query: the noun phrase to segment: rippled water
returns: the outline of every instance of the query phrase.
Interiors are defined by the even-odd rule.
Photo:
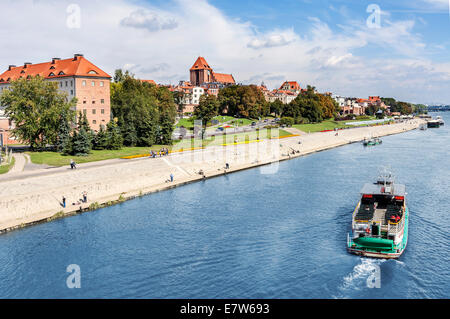
[[[0,235],[0,297],[46,298],[50,297],[201,298],[448,298],[450,285],[449,261],[450,185],[450,113],[441,113],[447,125],[439,129],[412,132],[383,138],[383,145],[366,148],[358,143],[280,163],[278,174],[262,175],[259,169],[252,169],[150,195],[115,206]],[[386,261],[362,258],[346,253],[346,235],[350,228],[352,211],[359,198],[359,191],[363,184],[376,178],[381,165],[390,165],[401,183],[406,184],[411,215],[408,247],[400,259]],[[66,266],[77,263],[81,269],[81,289],[68,289]],[[381,288],[368,288],[366,282],[375,264],[381,269]]]

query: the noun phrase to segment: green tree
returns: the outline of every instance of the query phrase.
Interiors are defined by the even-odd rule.
[[[280,121],[281,126],[282,125],[291,126],[295,124],[294,118],[290,117],[282,117]]]
[[[270,113],[270,106],[266,101],[262,92],[254,85],[242,86],[244,85],[234,85],[220,90],[218,98],[220,103],[220,113],[238,117],[253,118],[257,118],[265,116]]]
[[[317,94],[321,107],[322,113],[322,117],[325,119],[333,118],[337,112],[339,107],[338,106],[337,102],[330,96],[329,95]]]
[[[63,110],[60,117],[60,123],[58,131],[58,136],[56,144],[56,150],[61,153],[65,155],[72,153],[71,134],[71,120],[73,117],[71,110]]]
[[[111,121],[107,124],[107,139],[106,137],[107,143],[107,149],[114,150],[118,150],[122,148],[123,144],[123,138],[121,134],[120,129],[117,125],[115,120]]]
[[[216,97],[213,95],[202,95],[200,98],[199,105],[195,107],[194,111],[194,115],[199,119],[203,121],[202,122],[205,130],[207,126],[207,123],[211,121],[213,117],[217,116],[219,110],[220,104]]]
[[[95,150],[103,150],[108,148],[108,138],[107,133],[104,127],[104,125],[100,125],[100,128],[98,132],[95,136],[93,142],[92,148]]]
[[[9,90],[4,90],[0,97],[0,105],[5,106],[5,115],[15,123],[15,127],[12,131],[12,135],[21,141],[29,144],[32,150],[39,149],[49,144],[54,145],[57,143],[61,117],[64,112],[69,113],[70,109],[75,107],[76,103],[76,99],[67,102],[67,94],[58,92],[57,83],[46,81],[41,77],[35,77],[30,79],[20,79],[12,82]]]
[[[283,102],[282,102],[278,99],[276,99],[276,100],[270,103],[270,113],[272,113],[276,116],[281,116],[283,112],[284,106]]]
[[[117,118],[117,123],[124,139],[123,144],[129,146],[150,146],[156,143],[160,136],[158,131],[158,127],[165,127],[162,131],[163,136],[163,140],[169,140],[171,136],[177,110],[173,95],[167,88],[157,86],[142,82],[125,73],[120,79],[119,83],[113,83],[111,87],[111,103],[113,116]],[[172,126],[167,123],[171,122]]]
[[[92,146],[91,144],[90,137],[87,131],[86,131],[84,127],[82,127],[78,132],[74,132],[72,139],[72,155],[79,156],[87,156],[90,152]]]
[[[315,93],[315,88],[308,85],[306,92],[303,92],[296,97],[293,101],[286,106],[282,116],[292,117],[296,119],[305,119],[309,122],[321,122],[324,117],[324,106],[322,106],[321,101],[319,95]],[[299,120],[296,121],[299,122]]]

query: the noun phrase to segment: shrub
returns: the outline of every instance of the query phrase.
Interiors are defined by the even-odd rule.
[[[282,117],[280,122],[280,126],[281,125],[291,126],[295,124],[294,118],[290,117]]]

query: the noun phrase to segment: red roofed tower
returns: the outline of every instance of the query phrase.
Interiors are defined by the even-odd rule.
[[[217,73],[213,71],[213,70],[206,61],[203,57],[198,57],[196,61],[190,70],[190,83],[194,86],[203,86],[209,83],[220,83],[225,86],[235,84],[234,77],[230,74]]]
[[[196,61],[190,70],[190,80],[191,84],[195,86],[199,86],[203,84],[204,83],[213,82],[212,69],[203,57],[198,57]]]

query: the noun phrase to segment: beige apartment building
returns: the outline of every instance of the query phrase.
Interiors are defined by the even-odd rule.
[[[81,54],[75,54],[73,58],[64,59],[54,58],[51,61],[35,64],[27,62],[20,66],[10,65],[6,71],[0,75],[0,94],[10,87],[12,81],[23,78],[28,79],[32,77],[39,76],[48,81],[56,82],[60,91],[66,93],[69,100],[75,96],[77,99],[76,111],[85,113],[92,129],[98,131],[101,125],[106,126],[109,122],[111,118],[110,89],[111,76],[89,61]],[[2,131],[3,144],[14,142],[10,137],[9,130],[12,129],[14,124],[5,117],[4,110],[0,107],[0,127]]]

